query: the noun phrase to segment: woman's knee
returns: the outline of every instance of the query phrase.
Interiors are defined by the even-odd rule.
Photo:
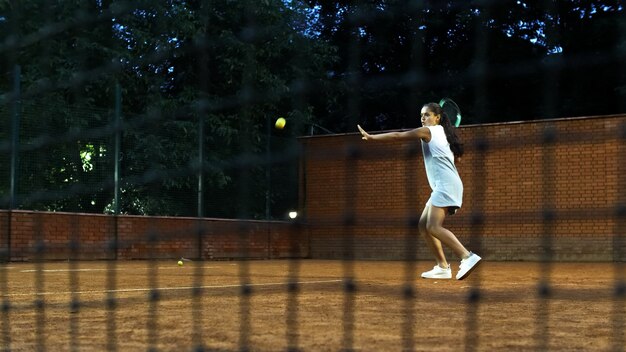
[[[441,228],[442,228],[440,224],[428,222],[428,223],[425,224],[425,231],[430,234],[436,234],[440,232]]]

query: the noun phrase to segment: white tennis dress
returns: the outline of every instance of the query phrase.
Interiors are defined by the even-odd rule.
[[[433,126],[425,126],[430,129],[431,135],[431,140],[427,143],[422,140],[422,147],[426,172],[429,184],[432,190],[431,195],[427,203],[441,208],[450,207],[450,212],[453,213],[462,206],[463,190],[463,185],[454,162],[454,156],[451,150],[443,128],[440,124]]]

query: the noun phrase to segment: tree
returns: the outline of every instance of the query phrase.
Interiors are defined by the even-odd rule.
[[[309,0],[308,4],[319,11],[320,36],[339,48],[340,59],[333,69],[337,87],[346,86],[341,92],[342,108],[336,112],[337,117],[354,115],[354,104],[349,108],[348,99],[356,100],[359,108],[349,125],[334,127],[340,130],[354,131],[353,122],[359,121],[374,129],[406,128],[418,125],[417,112],[424,102],[437,101],[444,96],[454,97],[464,111],[466,123],[490,122],[623,112],[617,105],[623,98],[624,77],[616,73],[623,69],[625,40],[623,26],[624,6],[613,0],[600,1],[542,2],[505,1],[483,2],[449,1],[411,2],[390,0],[384,1],[339,1]],[[607,83],[594,93],[585,87],[598,86],[598,78]],[[334,117],[324,121],[330,125],[335,121]]]
[[[298,117],[300,122],[311,120],[312,110],[305,96],[326,78],[326,66],[333,58],[332,49],[306,32],[307,14],[300,2],[267,1],[258,2],[204,1],[130,2],[106,1],[90,3],[68,1],[48,9],[46,2],[27,2],[20,8],[0,7],[0,26],[13,28],[7,32],[19,39],[17,46],[7,35],[3,40],[5,52],[15,53],[13,62],[22,65],[24,94],[55,113],[42,112],[23,115],[25,127],[48,126],[38,131],[45,140],[47,128],[56,127],[62,144],[47,139],[36,170],[24,170],[23,179],[38,180],[40,189],[71,190],[69,203],[32,199],[29,206],[46,207],[57,210],[103,210],[112,208],[110,178],[91,183],[87,179],[95,175],[100,166],[112,172],[112,141],[115,128],[111,117],[115,83],[119,82],[123,88],[124,123],[122,169],[123,186],[122,211],[129,213],[181,215],[195,215],[198,140],[203,137],[205,149],[203,164],[207,199],[222,197],[205,213],[229,216],[260,217],[265,203],[259,195],[265,192],[265,151],[268,121],[279,115]],[[94,202],[95,196],[89,186],[108,192],[105,202]],[[20,190],[31,194],[35,190],[25,181]],[[80,110],[98,110],[97,114],[75,114]],[[201,119],[205,127],[203,136],[198,136]]]
[[[144,153],[133,153],[134,159],[126,160],[126,167],[140,170],[149,164],[150,169],[165,170],[168,166],[191,171],[186,177],[153,186],[172,191],[193,188],[195,174],[189,168],[197,151],[197,136],[197,123],[200,115],[206,127],[204,141],[207,158],[204,166],[208,172],[206,200],[208,213],[227,216],[257,217],[264,212],[263,195],[266,189],[263,157],[267,143],[267,127],[278,115],[299,116],[299,120],[307,122],[312,116],[307,100],[296,102],[293,97],[304,94],[324,78],[326,65],[332,58],[332,50],[323,43],[307,35],[302,29],[305,13],[293,1],[288,7],[283,1],[247,2],[213,1],[209,2],[180,2],[152,4],[139,14],[123,20],[120,25],[133,58],[158,57],[160,52],[168,52],[163,58],[132,70],[127,70],[129,86],[137,79],[145,80],[151,89],[144,91],[128,91],[124,94],[133,97],[134,111],[143,111],[152,116],[160,115],[167,127],[159,126],[160,119],[131,133],[127,147]],[[192,213],[192,206],[169,201],[187,214]],[[242,157],[255,164],[252,168],[241,168]],[[222,202],[234,194],[239,194],[240,202]],[[157,138],[162,149],[153,148],[154,143],[147,135]],[[248,191],[242,191],[241,186],[249,182]],[[242,210],[244,201],[250,209]]]
[[[104,207],[107,190],[100,171],[111,166],[106,153],[107,140],[105,135],[81,136],[78,131],[94,131],[108,124],[107,110],[96,109],[108,102],[106,91],[115,80],[106,69],[114,52],[120,48],[113,45],[110,26],[100,25],[111,19],[111,13],[104,13],[104,9],[96,3],[69,1],[49,6],[47,2],[30,1],[26,2],[4,2],[0,4],[2,43],[0,50],[5,53],[3,67],[21,66],[21,105],[20,160],[18,191],[21,195],[21,206],[30,209],[78,211],[95,211]],[[2,88],[4,92],[12,90],[13,81],[3,81]],[[88,168],[84,163],[87,150],[99,151],[91,155]],[[5,95],[4,104],[10,104],[15,98]]]

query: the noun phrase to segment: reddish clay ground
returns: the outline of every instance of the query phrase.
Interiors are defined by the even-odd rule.
[[[0,267],[0,293],[11,308],[0,316],[0,342],[5,350],[29,351],[38,349],[96,351],[106,350],[135,351],[153,348],[164,351],[190,351],[199,344],[212,351],[276,351],[291,348],[306,351],[337,351],[345,348],[363,351],[439,351],[462,350],[493,351],[521,351],[624,350],[626,300],[614,296],[618,267],[613,264],[587,263],[557,263],[546,269],[536,263],[508,263],[486,262],[465,281],[417,279],[418,273],[431,268],[431,263],[419,262],[413,270],[400,262],[361,261],[348,264],[336,261],[303,260],[305,261],[187,262],[179,268],[175,261],[85,262],[9,263]],[[551,293],[548,299],[540,297],[538,287],[542,273],[549,273]],[[347,276],[354,276],[355,292],[347,294],[343,280]],[[414,285],[414,296],[410,298],[403,294],[407,277]],[[250,295],[242,295],[241,284],[247,276],[251,285]],[[73,298],[81,301],[80,309],[73,313],[69,303]],[[288,291],[290,277],[298,281],[297,291]],[[115,297],[115,309],[107,309],[106,297]],[[159,288],[158,301],[150,299],[153,287]],[[202,286],[203,290],[191,290],[195,286]]]

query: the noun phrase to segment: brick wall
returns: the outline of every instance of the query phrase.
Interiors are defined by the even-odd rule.
[[[108,215],[68,213],[58,213],[23,211],[0,211],[0,256],[5,259],[9,256],[12,261],[75,259],[124,259],[175,258],[231,259],[252,258],[257,259],[299,257],[308,256],[308,239],[304,237],[307,233],[294,224],[276,221],[246,221],[164,217],[122,216],[116,217]]]
[[[128,216],[20,211],[0,211],[0,258],[13,260],[56,259],[99,259],[194,258],[213,259],[311,257],[316,258],[402,259],[406,258],[431,259],[415,226],[430,192],[426,178],[419,144],[391,142],[364,142],[355,134],[301,137],[304,152],[301,165],[300,210],[306,220],[305,227],[278,221],[244,221],[216,219]],[[465,186],[464,205],[458,214],[447,218],[445,224],[466,245],[490,260],[541,260],[547,253],[556,261],[597,261],[626,260],[626,115],[551,120],[532,122],[464,126],[458,129],[467,153],[457,165]]]
[[[457,215],[447,217],[445,224],[470,250],[474,250],[490,260],[540,260],[544,258],[565,261],[597,261],[626,260],[624,209],[626,189],[626,115],[463,126],[458,131],[467,151],[457,166],[465,187],[463,207]],[[311,247],[311,256],[315,258],[341,258],[346,255],[373,259],[432,258],[414,226],[431,192],[425,176],[420,144],[402,142],[365,142],[356,134],[306,137],[300,139],[304,152],[301,208],[306,211]],[[447,250],[450,260],[455,257]]]

